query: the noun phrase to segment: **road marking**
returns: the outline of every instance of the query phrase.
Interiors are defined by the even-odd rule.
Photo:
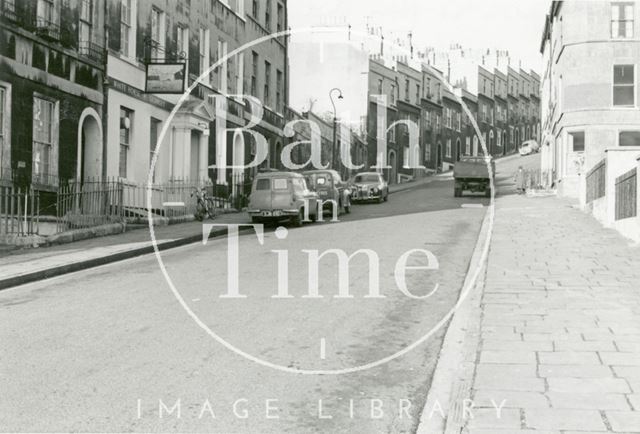
[[[482,208],[485,206],[482,204],[462,204],[461,207],[464,208]]]
[[[193,302],[197,302],[200,301],[200,298],[196,298],[192,299]]]
[[[320,339],[320,357],[323,361],[326,357],[326,342],[324,337]]]

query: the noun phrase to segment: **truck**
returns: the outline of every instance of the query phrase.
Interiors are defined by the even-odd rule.
[[[491,166],[491,173],[495,178],[495,163],[491,157],[475,156],[463,156],[459,161],[455,163],[453,172],[454,180],[454,197],[461,197],[464,191],[477,192],[484,192],[486,197],[491,197],[491,181],[489,171],[489,166]]]

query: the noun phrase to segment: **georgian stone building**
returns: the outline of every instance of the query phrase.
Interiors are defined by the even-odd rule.
[[[0,3],[0,185],[30,185],[41,192],[42,206],[53,212],[52,204],[58,187],[66,181],[91,176],[100,176],[103,169],[103,122],[105,62],[105,39],[104,28],[105,12],[102,2],[91,0],[54,0],[48,1],[26,0],[5,0]]]

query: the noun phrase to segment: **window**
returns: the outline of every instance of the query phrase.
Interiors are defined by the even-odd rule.
[[[189,63],[188,59],[189,51],[189,46],[188,48],[189,40],[189,31],[188,27],[182,26],[177,26],[177,32],[176,39],[178,55],[184,59],[186,68],[186,75],[188,78],[189,70],[188,72]],[[189,85],[186,79],[185,81],[185,85]]]
[[[37,5],[37,27],[47,27],[53,25],[59,25],[59,9],[58,1],[54,0],[38,0]]]
[[[420,91],[420,86],[418,83],[416,86],[416,104],[419,105],[420,103],[421,96]]]
[[[288,183],[287,179],[283,178],[274,178],[273,181],[273,189],[276,190],[287,190],[288,188]]]
[[[201,28],[199,31],[198,49],[199,51],[199,75],[203,74],[207,70],[209,66],[210,61],[209,56],[209,29],[205,29]],[[209,75],[202,78],[202,83],[208,85],[210,84]],[[220,71],[223,69],[219,66],[218,69]]]
[[[131,36],[135,33],[132,29],[132,0],[122,0],[121,3],[120,26],[120,52],[125,56],[130,57],[134,57],[130,49],[130,42]]]
[[[410,81],[407,79],[405,81],[405,101],[409,102],[409,93],[410,93],[409,89],[410,85]]]
[[[427,98],[430,98],[431,96],[431,89],[430,85],[431,83],[431,79],[432,78],[428,77],[426,83],[426,87],[425,89]]]
[[[255,97],[258,97],[257,92],[257,87],[258,65],[258,55],[256,52],[252,52],[252,71],[251,82],[250,86],[251,86],[250,92],[251,90],[251,95]]]
[[[150,120],[150,151],[149,170],[151,170],[154,155],[154,151],[156,150],[157,143],[159,136],[159,132],[161,128],[161,121],[152,117]],[[152,182],[155,182],[155,174],[156,172],[155,169],[151,175],[152,179]]]
[[[619,134],[619,146],[640,146],[640,131],[621,131]]]
[[[461,130],[461,114],[462,113],[458,112],[456,114],[456,128],[457,132],[460,132]]]
[[[570,137],[571,137],[572,149],[573,152],[584,152],[585,148],[585,135],[584,131],[580,131],[582,132],[575,132],[569,133]]]
[[[384,80],[380,79],[378,81],[378,95],[382,95],[383,93],[383,81]]]
[[[471,155],[471,141],[470,137],[467,136],[465,140],[465,155]]]
[[[234,68],[230,59],[215,68],[212,72],[212,75],[217,72],[217,80],[216,84],[219,91],[223,93],[228,92],[229,88],[228,87],[230,80],[230,68]],[[220,39],[217,41],[216,62],[227,55],[227,42]],[[209,30],[207,29],[205,37],[205,46],[208,46],[209,34]],[[207,66],[211,63],[207,60],[204,60]]]
[[[56,103],[38,97],[34,97],[33,102],[33,143],[32,178],[34,183],[44,185],[55,185],[57,176],[57,129],[55,124],[56,120]]]
[[[151,58],[155,60],[164,60],[164,49],[162,41],[164,36],[164,13],[157,8],[153,7],[151,13]]]
[[[501,147],[502,143],[501,142],[501,138],[502,134],[500,129],[498,128],[497,127],[496,141],[496,145],[499,147]]]
[[[277,32],[282,32],[284,29],[284,9],[282,5],[283,4],[278,3],[277,6]]]
[[[276,74],[276,112],[281,113],[283,113],[283,103],[282,99],[283,83],[283,75],[281,71],[277,69]]]
[[[447,158],[451,158],[452,154],[452,143],[451,139],[447,139],[446,146],[445,155]]]
[[[425,163],[431,161],[431,146],[428,142],[426,145],[425,143],[425,150],[424,159]]]
[[[259,13],[259,4],[258,0],[253,0],[252,3],[252,14],[254,18],[257,18]]]
[[[272,27],[271,26],[271,17],[272,1],[270,0],[266,0],[265,13],[265,26],[266,30],[270,32]]]
[[[393,105],[395,105],[396,101],[395,99],[396,95],[396,91],[395,86],[394,84],[391,85],[390,94],[390,103]]]
[[[425,128],[430,129],[432,124],[431,119],[431,114],[429,111],[425,111]]]
[[[436,116],[436,131],[438,131],[438,133],[441,129],[441,116],[442,115],[438,114]]]
[[[633,38],[634,28],[634,5],[630,2],[623,3],[611,3],[611,38]]]
[[[270,107],[270,91],[271,69],[271,64],[267,61],[266,60],[264,64],[265,72],[265,79],[264,86],[263,101],[264,105]]]
[[[613,106],[635,106],[635,90],[634,69],[634,65],[614,65],[613,90]]]
[[[244,91],[244,84],[243,80],[244,74],[244,53],[239,53],[235,56],[237,57],[236,80],[236,94],[242,95]]]
[[[78,37],[79,41],[79,51],[83,54],[89,54],[89,44],[92,38],[92,0],[81,0],[80,7],[79,29],[79,33]]]
[[[256,181],[256,190],[270,190],[270,179],[266,178],[261,178]]]
[[[120,107],[120,134],[119,138],[120,142],[119,161],[119,175],[122,179],[127,177],[128,161],[128,155],[131,142],[131,135],[133,122],[133,111],[123,107]]]

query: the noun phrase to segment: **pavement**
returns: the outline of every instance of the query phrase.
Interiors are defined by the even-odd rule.
[[[447,333],[417,433],[529,434],[538,433],[640,433],[640,271],[640,248],[579,210],[572,202],[554,197],[527,197],[510,194],[506,181],[495,203],[495,221],[484,278],[477,285],[474,293],[457,312]],[[444,408],[445,419],[433,411],[435,401]]]

